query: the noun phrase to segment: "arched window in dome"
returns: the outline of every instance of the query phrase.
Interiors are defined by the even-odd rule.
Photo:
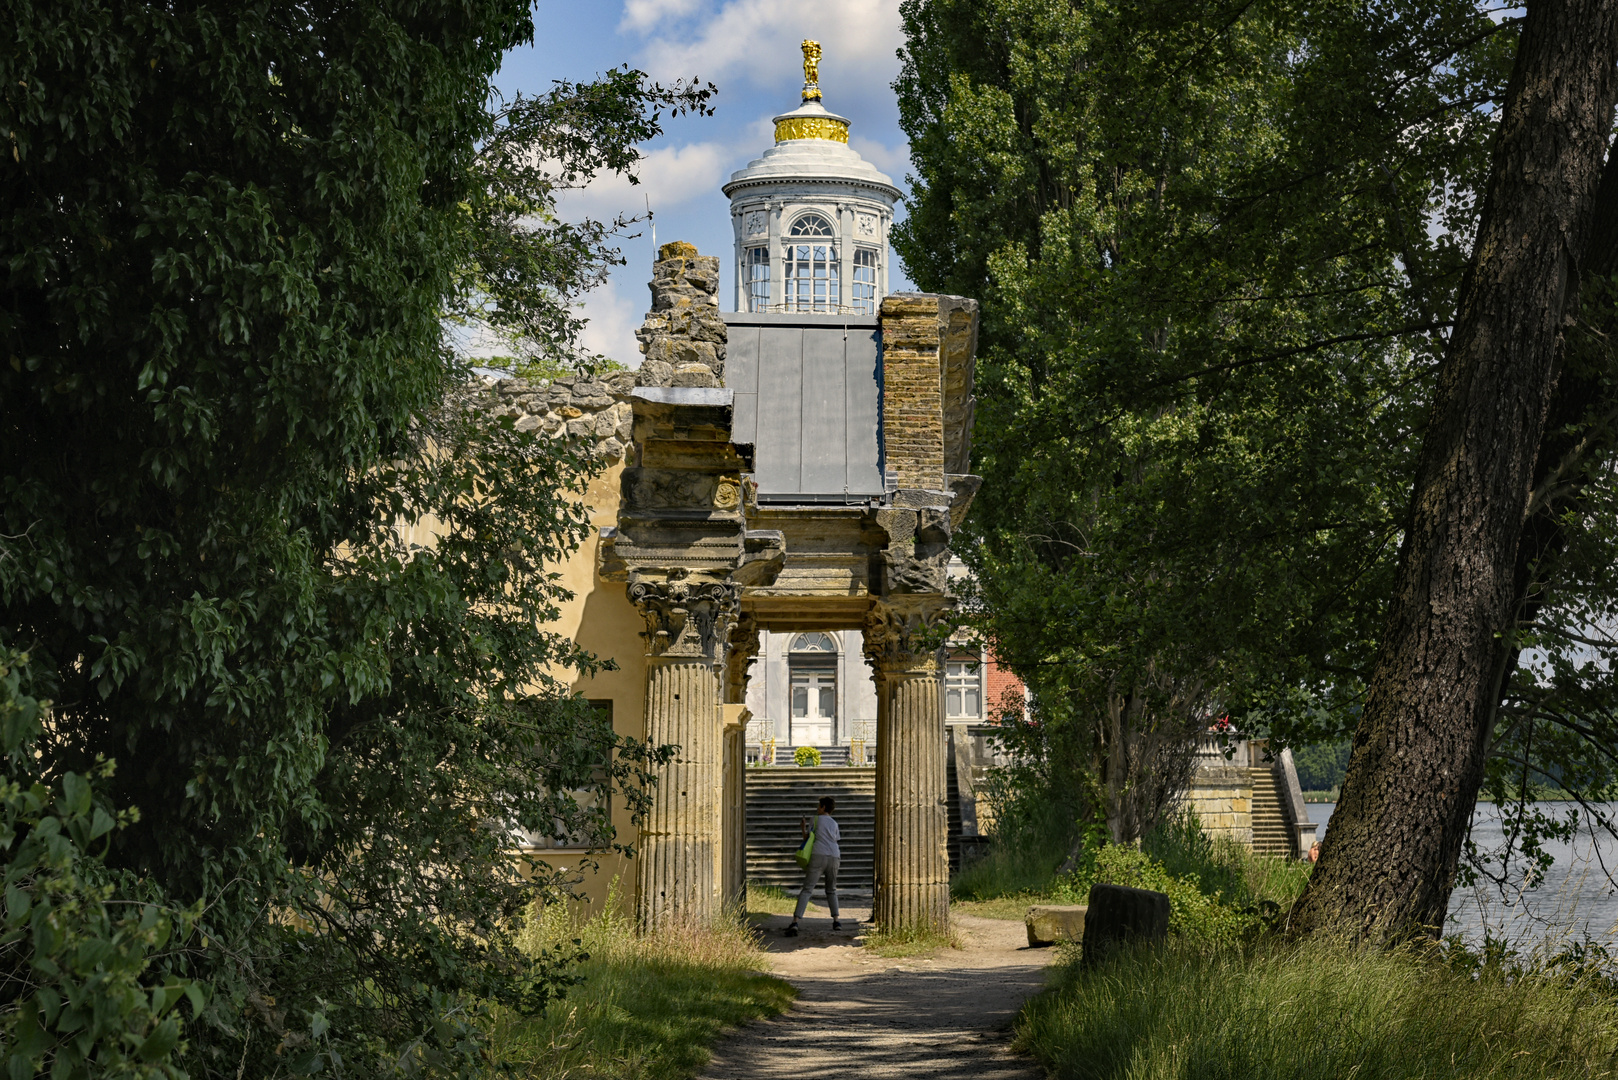
[[[784,246],[784,309],[789,312],[810,312],[837,313],[841,303],[839,266],[836,246],[830,239],[834,234],[830,220],[817,212],[801,215],[790,227],[788,241]],[[815,238],[826,238],[824,242],[809,242]]]
[[[823,215],[811,212],[799,217],[792,225],[789,231],[789,235],[795,237],[833,237],[835,233],[831,221]]]

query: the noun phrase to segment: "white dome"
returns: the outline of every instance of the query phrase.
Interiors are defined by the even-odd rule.
[[[783,139],[732,175],[722,190],[729,197],[748,187],[786,182],[827,182],[871,188],[895,200],[902,194],[890,178],[865,160],[845,143],[848,120],[829,112],[818,102],[811,101],[790,112],[774,118],[778,131],[790,131],[796,121],[818,122],[821,130],[841,129],[843,140],[821,136]]]

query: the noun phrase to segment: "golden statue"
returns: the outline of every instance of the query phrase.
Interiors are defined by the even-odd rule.
[[[806,80],[802,95],[804,101],[820,100],[822,95],[818,85],[818,67],[822,53],[819,41],[805,39],[801,45],[804,58],[803,67]]]

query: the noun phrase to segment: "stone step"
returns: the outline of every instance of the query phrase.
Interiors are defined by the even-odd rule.
[[[819,767],[773,766],[746,769],[746,832],[748,881],[778,886],[790,892],[799,888],[803,875],[792,856],[801,843],[800,818],[814,815],[819,796],[829,796],[836,800],[835,815],[842,831],[839,890],[870,891],[874,882],[874,842],[876,821],[874,768],[823,764]],[[953,762],[947,763],[949,851],[952,872],[959,865],[960,809]]]
[[[1252,805],[1253,849],[1256,854],[1287,856],[1300,854],[1293,850],[1294,837],[1286,806],[1282,801],[1274,773],[1269,767],[1253,767],[1248,770],[1253,792]]]

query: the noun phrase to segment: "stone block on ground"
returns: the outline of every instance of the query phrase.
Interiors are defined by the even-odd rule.
[[[1087,965],[1099,960],[1115,945],[1162,940],[1167,935],[1170,913],[1169,897],[1162,892],[1108,884],[1095,884],[1090,891],[1083,931],[1083,962]]]
[[[1087,905],[1037,905],[1030,908],[1025,918],[1029,947],[1051,946],[1060,941],[1079,942],[1083,940],[1087,909]]]

